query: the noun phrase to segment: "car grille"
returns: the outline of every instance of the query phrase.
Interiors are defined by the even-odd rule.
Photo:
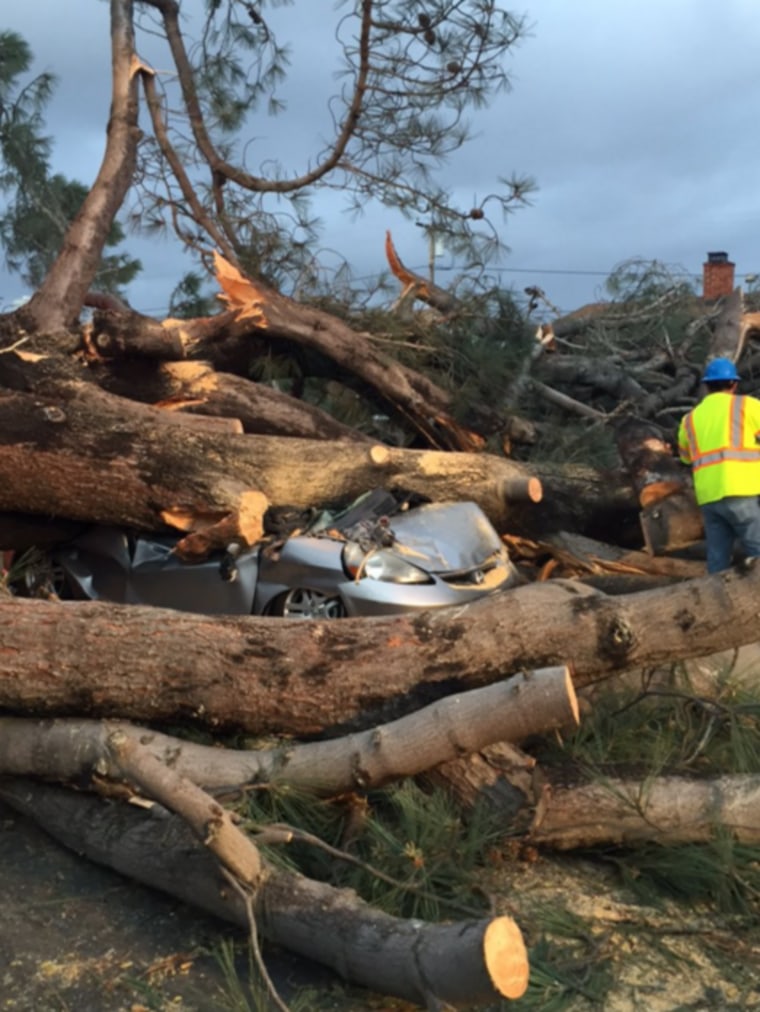
[[[481,566],[446,574],[441,574],[441,578],[450,586],[460,589],[479,590],[488,590],[499,586],[505,580],[509,573],[509,562],[500,551],[487,559]]]

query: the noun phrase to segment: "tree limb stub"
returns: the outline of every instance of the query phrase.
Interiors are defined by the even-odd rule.
[[[331,968],[347,980],[381,994],[391,995],[423,1005],[436,1001],[459,1009],[522,995],[528,986],[529,964],[520,928],[507,916],[438,924],[392,917],[369,906],[349,890],[335,888],[268,864],[255,896],[254,911],[261,933],[270,941]],[[214,858],[196,843],[185,823],[176,816],[146,813],[130,805],[109,805],[92,796],[15,778],[0,784],[0,798],[36,822],[60,842],[88,858],[247,929],[247,914],[240,896],[229,889]]]
[[[262,873],[262,862],[258,851],[247,835],[235,825],[229,812],[189,779],[182,777],[174,770],[157,758],[136,738],[119,729],[114,729],[107,735],[106,748],[120,776],[138,786],[147,797],[182,817],[201,841],[237,879],[251,887],[258,886]]]
[[[386,258],[393,274],[404,286],[404,292],[412,292],[415,298],[425,302],[433,308],[442,313],[450,313],[458,305],[455,297],[429,280],[409,270],[402,262],[394,246],[390,231],[386,231],[385,248]]]

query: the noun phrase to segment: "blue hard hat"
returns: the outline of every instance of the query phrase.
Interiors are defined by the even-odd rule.
[[[740,379],[739,375],[734,364],[730,359],[723,357],[717,357],[709,362],[702,377],[702,382],[737,381]]]

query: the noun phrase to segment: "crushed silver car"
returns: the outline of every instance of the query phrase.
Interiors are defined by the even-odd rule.
[[[202,613],[272,615],[303,618],[334,618],[405,613],[466,603],[511,586],[517,578],[506,547],[480,508],[473,502],[428,503],[406,509],[391,493],[375,489],[338,514],[319,514],[306,528],[284,537],[272,536],[251,548],[220,553],[199,563],[181,562],[174,549],[180,536],[137,535],[119,528],[95,527],[46,555],[46,579],[61,596],[157,606]]]

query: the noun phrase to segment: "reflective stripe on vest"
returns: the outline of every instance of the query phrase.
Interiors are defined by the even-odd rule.
[[[693,413],[689,413],[685,420],[685,428],[691,459],[691,465],[694,472],[708,466],[733,461],[739,462],[758,461],[759,456],[757,447],[743,447],[744,415],[744,398],[740,396],[733,396],[729,424],[729,446],[705,452],[700,451],[693,418]]]

